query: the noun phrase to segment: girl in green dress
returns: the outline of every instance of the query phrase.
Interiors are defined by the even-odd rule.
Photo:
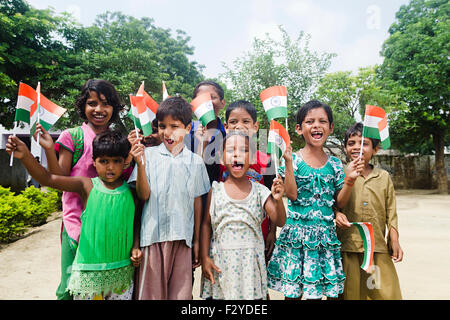
[[[333,131],[333,119],[330,107],[318,101],[313,100],[307,103],[298,110],[296,132],[303,137],[306,143],[304,148],[293,154],[290,146],[283,156],[283,161],[279,168],[279,174],[285,179],[286,193],[288,200],[288,211],[286,224],[282,229],[271,259],[268,265],[268,284],[269,288],[282,292],[286,298],[300,299],[302,296],[307,299],[320,299],[324,296],[331,297],[336,297],[343,292],[343,286],[345,278],[343,271],[340,252],[340,243],[336,235],[333,206],[343,207],[349,199],[351,192],[351,187],[345,183],[343,166],[340,160],[325,153],[323,147],[328,137]],[[357,176],[362,169],[363,164],[358,157],[349,165],[347,175]]]
[[[133,279],[134,267],[139,265],[141,256],[138,242],[133,244],[135,205],[135,199],[128,185],[122,178],[125,160],[130,151],[136,161],[138,168],[138,174],[145,174],[145,168],[140,158],[144,156],[144,145],[136,142],[132,148],[126,137],[118,132],[107,131],[98,135],[93,142],[93,163],[99,177],[91,178],[79,176],[70,177],[51,174],[35,160],[25,144],[15,136],[9,136],[7,147],[7,153],[14,152],[14,157],[19,158],[30,174],[34,178],[42,185],[80,194],[85,208],[81,216],[82,225],[79,243],[67,289],[77,299],[131,299],[133,287]]]

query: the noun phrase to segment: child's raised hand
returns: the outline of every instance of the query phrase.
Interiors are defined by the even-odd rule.
[[[137,136],[136,131],[137,130],[132,130],[128,135],[128,140],[132,146],[137,143],[139,143],[143,138],[143,136],[140,132]]]
[[[216,284],[215,283],[213,275],[212,270],[213,269],[220,273],[221,271],[214,263],[210,257],[204,257],[206,258],[202,258],[202,273],[205,278],[210,280],[212,284]]]
[[[40,134],[39,139],[39,144],[46,150],[52,150],[54,147],[54,143],[52,138],[50,134],[43,128],[41,124],[38,123],[36,126],[36,130],[33,136],[36,141],[37,141],[37,137],[39,133]]]
[[[274,199],[278,201],[279,200],[283,197],[285,190],[284,182],[283,181],[279,175],[277,175],[277,176],[273,181],[273,183],[271,189],[272,195]]]
[[[138,165],[144,165],[145,163],[145,147],[143,144],[135,142],[130,151],[130,153],[133,157],[133,158]]]
[[[14,152],[14,157],[18,159],[22,159],[29,154],[31,153],[25,143],[18,138],[18,137],[12,135],[8,137],[8,141],[6,145],[6,152],[11,155],[12,152]]]
[[[285,160],[285,162],[292,162],[293,159],[292,154],[292,147],[290,144],[286,149],[284,153],[283,152],[283,157]]]
[[[342,229],[347,229],[352,226],[350,222],[348,220],[345,214],[341,212],[337,211],[336,214],[336,219],[335,217],[336,222],[336,226]]]
[[[346,177],[347,177],[352,180],[354,180],[360,175],[364,168],[364,160],[360,158],[357,158],[352,161],[351,161],[347,167],[346,172]]]

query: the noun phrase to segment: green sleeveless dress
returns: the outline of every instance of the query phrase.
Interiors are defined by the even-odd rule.
[[[133,241],[133,228],[135,208],[133,196],[126,181],[119,187],[112,190],[105,187],[98,177],[92,179],[93,187],[91,191],[84,211],[81,216],[81,228],[79,244],[72,268],[72,272],[67,289],[71,294],[84,296],[105,294],[110,292],[119,293],[127,289],[132,283],[134,268],[131,264],[130,258]]]

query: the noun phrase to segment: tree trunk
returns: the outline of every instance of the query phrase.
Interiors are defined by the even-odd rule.
[[[433,133],[433,141],[435,149],[435,161],[437,181],[438,190],[440,194],[448,194],[448,184],[447,171],[445,165],[444,144],[445,130],[441,130]]]

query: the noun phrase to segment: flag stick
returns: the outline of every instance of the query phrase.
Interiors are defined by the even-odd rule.
[[[37,115],[37,121],[36,125],[40,123],[40,82],[38,82],[38,86],[36,91],[37,91],[38,94],[37,99],[37,111],[36,109]],[[38,146],[39,144],[39,139],[40,135],[38,132],[37,137],[37,141],[36,139]]]
[[[12,167],[13,163],[13,158],[14,160],[13,154],[14,156],[14,151],[12,151],[10,158],[10,162],[9,166]],[[15,132],[16,130],[17,124],[16,120],[14,123],[13,135],[15,138],[16,134]]]
[[[285,126],[287,133],[288,131],[288,118],[286,118],[285,121]]]

